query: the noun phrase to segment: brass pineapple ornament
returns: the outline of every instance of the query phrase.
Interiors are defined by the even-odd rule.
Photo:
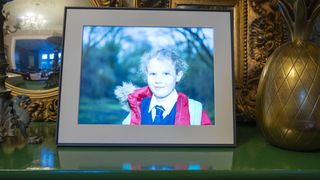
[[[291,41],[276,49],[269,58],[265,66],[260,79],[257,95],[257,123],[267,141],[276,146],[288,149],[301,151],[320,150],[320,48],[309,40],[313,27],[320,12],[320,1],[316,0],[295,0],[293,6],[289,1],[283,0],[277,0],[276,2],[286,21],[291,35]]]

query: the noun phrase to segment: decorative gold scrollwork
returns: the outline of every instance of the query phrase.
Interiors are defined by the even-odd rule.
[[[121,7],[122,3],[122,1],[120,0],[90,0],[91,5],[95,7]]]
[[[169,0],[137,0],[137,7],[146,7],[161,8],[168,8],[170,5]]]
[[[58,108],[58,100],[54,98],[47,100],[36,100],[29,104],[25,104],[24,106],[25,110],[26,108],[30,114],[33,121],[56,121]]]
[[[249,39],[250,49],[250,57],[259,64],[260,67],[262,68],[267,60],[267,59],[275,49],[281,45],[285,40],[284,35],[283,37],[284,31],[284,26],[283,28],[284,21],[280,18],[276,18],[275,14],[273,13],[268,13],[266,16],[260,17],[256,19],[251,23],[250,28],[250,35]]]
[[[18,95],[22,95],[22,94],[27,96],[30,97],[31,101],[26,102],[22,104],[22,108],[26,109],[30,114],[32,121],[56,121],[57,117],[58,109],[58,88],[54,88],[46,90],[40,90],[38,91],[22,89],[14,86],[10,84],[6,83],[7,88],[12,90],[12,95],[14,96]]]
[[[256,115],[256,94],[259,81],[262,70],[268,58],[274,50],[285,42],[287,38],[287,33],[284,21],[280,13],[276,11],[275,6],[268,0],[250,0],[248,9],[250,16],[248,19],[250,19],[249,25],[248,36],[248,46],[249,48],[247,61],[244,73],[245,78],[243,83],[243,87],[237,96],[238,106],[237,112],[241,117],[245,121],[255,121]]]

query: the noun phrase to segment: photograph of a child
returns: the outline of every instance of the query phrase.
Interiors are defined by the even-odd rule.
[[[176,85],[182,78],[188,67],[188,64],[178,56],[178,54],[173,51],[166,49],[161,49],[144,56],[141,61],[140,68],[147,80],[147,86],[136,89],[131,94],[127,95],[128,99],[127,100],[130,107],[130,113],[122,123],[122,124],[131,125],[211,125],[211,121],[204,109],[202,109],[202,104],[199,102],[188,98],[188,96],[180,92],[176,92]],[[117,96],[121,96],[122,87],[118,87],[115,92]]]
[[[214,28],[176,27],[121,27],[99,26],[83,26],[82,54],[78,124],[108,124],[131,125],[215,125],[214,106],[214,75],[213,71],[214,53]]]

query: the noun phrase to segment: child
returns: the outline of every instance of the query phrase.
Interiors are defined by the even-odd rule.
[[[176,84],[180,81],[188,67],[188,65],[174,52],[166,49],[162,49],[149,54],[142,58],[140,69],[144,74],[147,80],[148,86],[136,89],[128,95],[128,99],[127,99],[130,109],[130,113],[122,123],[122,124],[131,125],[211,125],[211,121],[207,114],[202,107],[200,102],[190,99],[184,94],[175,90]]]

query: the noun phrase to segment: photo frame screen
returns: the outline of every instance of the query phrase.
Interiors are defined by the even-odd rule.
[[[139,27],[117,26],[83,26],[81,77],[80,84],[80,96],[78,124],[123,124],[124,119],[130,114],[130,107],[127,101],[127,93],[141,87],[148,86],[147,73],[142,71],[148,71],[140,68],[143,65],[141,60],[144,55],[154,51],[159,51],[161,50],[176,53],[188,66],[184,73],[182,78],[175,86],[176,91],[185,93],[188,97],[200,102],[210,118],[210,125],[214,125],[214,75],[213,71],[214,49],[214,28],[188,27]],[[166,88],[168,82],[164,80],[164,82],[157,82],[159,86]],[[169,109],[168,115],[173,109]],[[152,107],[147,107],[149,111]]]

